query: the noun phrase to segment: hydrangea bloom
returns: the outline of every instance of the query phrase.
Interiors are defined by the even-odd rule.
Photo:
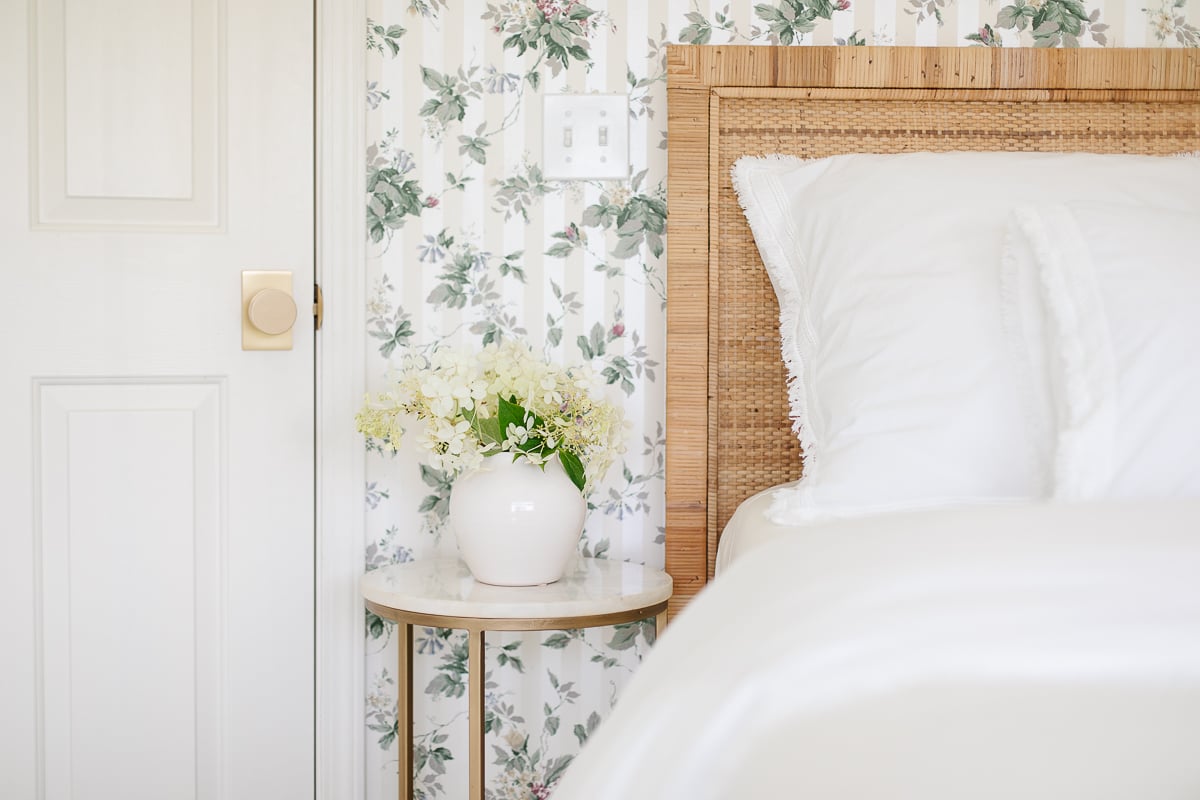
[[[619,407],[603,398],[603,382],[587,367],[562,367],[545,362],[522,343],[511,341],[478,349],[437,348],[427,356],[409,356],[391,380],[391,389],[368,401],[356,418],[358,430],[395,452],[409,424],[420,426],[415,439],[432,467],[454,474],[477,467],[485,456],[508,452],[540,465],[557,455],[570,475],[576,460],[582,467],[577,481],[586,494],[600,480],[623,447],[624,422]],[[520,417],[500,427],[502,413],[512,414],[515,407]],[[508,412],[501,411],[501,400],[506,401]]]

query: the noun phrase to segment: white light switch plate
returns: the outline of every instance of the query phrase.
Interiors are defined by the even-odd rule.
[[[543,119],[543,173],[546,179],[570,180],[587,179],[618,180],[627,178],[629,173],[628,95],[622,94],[549,94],[544,96]]]

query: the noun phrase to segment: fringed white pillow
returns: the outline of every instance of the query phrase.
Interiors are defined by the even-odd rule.
[[[962,503],[1037,499],[1050,495],[1052,450],[1024,398],[1030,378],[1006,339],[999,258],[1012,207],[1033,201],[1067,202],[1100,199],[1147,204],[1163,196],[1188,197],[1200,183],[1200,160],[1085,154],[965,153],[849,155],[809,161],[783,156],[741,158],[733,167],[733,181],[780,302],[783,357],[789,369],[791,410],[805,453],[805,475],[794,489],[778,491],[769,517],[784,525],[822,517]]]
[[[1055,420],[1057,433],[1053,496],[1066,500],[1200,495],[1200,191],[1193,190],[1191,211],[1094,203],[1021,207],[1015,215],[1024,243],[1014,238],[1008,267],[1015,283],[1037,286],[1040,294],[1019,322],[1030,371],[1043,376],[1046,393],[1039,401]]]

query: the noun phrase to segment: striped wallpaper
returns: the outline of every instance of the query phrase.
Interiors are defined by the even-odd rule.
[[[382,388],[390,360],[444,342],[479,344],[497,338],[522,337],[559,362],[588,362],[609,379],[631,425],[627,452],[592,500],[583,544],[586,553],[662,566],[665,258],[657,244],[666,175],[664,49],[667,42],[999,46],[1200,46],[1200,0],[695,0],[370,0],[367,25],[369,233],[368,362],[374,389]],[[495,798],[542,798],[616,697],[649,645],[645,626],[567,633],[490,636],[488,792]],[[550,182],[541,177],[542,95],[562,92],[628,93],[631,103],[631,179],[619,182]],[[394,457],[369,453],[367,568],[454,551],[451,536],[442,536],[448,482],[406,450]],[[447,631],[416,631],[418,788],[427,797],[462,798],[466,793],[466,730],[462,672],[466,640]],[[387,625],[368,617],[368,792],[372,800],[396,796],[394,652]],[[523,55],[509,38],[556,21],[578,26],[560,60],[547,55],[548,32]],[[599,224],[596,205],[624,212],[641,225]]]

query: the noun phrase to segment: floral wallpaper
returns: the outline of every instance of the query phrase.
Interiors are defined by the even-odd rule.
[[[368,360],[373,392],[383,387],[390,363],[407,352],[422,352],[442,342],[476,345],[519,337],[558,363],[587,363],[603,376],[631,423],[626,452],[591,498],[581,554],[663,566],[665,248],[669,246],[665,201],[665,44],[674,43],[1002,46],[1200,46],[1200,0],[560,0],[370,0],[365,25],[369,82],[367,89]],[[648,622],[611,628],[526,634],[489,634],[487,648],[487,793],[491,798],[544,798],[615,701],[655,637]],[[415,630],[416,784],[421,798],[465,798],[467,786],[465,635],[444,629]],[[404,448],[399,454],[368,452],[366,568],[455,552],[445,526],[451,479]],[[542,174],[542,95],[561,93],[625,93],[629,97],[630,172],[623,181],[556,181]],[[371,800],[397,795],[395,650],[390,625],[368,614],[367,776]]]

